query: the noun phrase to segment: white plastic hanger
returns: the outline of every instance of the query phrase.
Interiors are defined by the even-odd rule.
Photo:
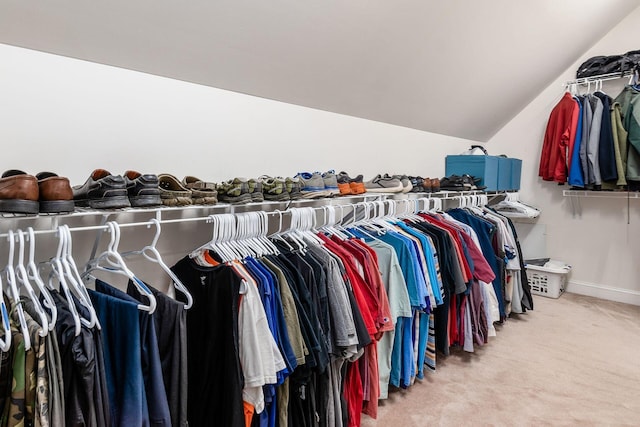
[[[102,253],[96,258],[88,263],[84,273],[82,274],[82,278],[86,280],[92,280],[92,271],[106,271],[111,273],[115,273],[123,275],[129,278],[142,295],[146,296],[149,301],[148,305],[138,304],[138,309],[149,312],[150,314],[154,312],[157,304],[155,297],[144,283],[136,277],[134,273],[129,269],[118,251],[118,247],[120,238],[120,230],[118,225],[115,221],[111,221],[106,224],[111,235],[111,239],[106,251]],[[107,261],[110,266],[102,266],[100,261]]]
[[[143,255],[148,260],[157,264],[159,264],[163,271],[170,277],[173,282],[174,288],[181,292],[185,297],[187,301],[183,309],[190,309],[193,303],[193,297],[181,281],[166,264],[163,260],[160,253],[157,248],[157,243],[161,234],[161,227],[160,223],[156,218],[152,218],[148,226],[149,228],[153,225],[157,228],[151,244],[144,247],[140,250],[127,252],[121,254],[123,258],[134,255]]]
[[[268,253],[273,255],[277,255],[280,253],[278,249],[268,237],[268,233],[269,217],[267,213],[263,211],[257,211],[261,219],[261,230],[258,239],[262,241],[264,245],[268,248],[269,252]]]
[[[35,234],[32,227],[27,227],[27,239],[30,243],[29,248],[29,257],[26,269],[27,269],[27,278],[36,284],[40,292],[40,294],[44,299],[44,305],[50,312],[49,331],[52,331],[55,327],[57,319],[57,308],[49,291],[43,281],[39,273],[38,268],[35,262]]]
[[[41,329],[38,333],[41,337],[46,336],[49,331],[49,324],[47,316],[28,278],[28,275],[24,263],[24,245],[25,247],[24,232],[18,229],[17,234],[19,244],[18,261],[15,268],[15,273],[19,290],[23,287],[34,304],[34,308],[38,315],[40,321]]]
[[[320,230],[328,235],[334,235],[340,239],[344,240],[348,239],[348,236],[340,231],[336,226],[336,206],[324,205],[326,206],[322,206],[324,217],[324,223]],[[344,210],[343,206],[340,206],[342,213],[341,217],[344,218]],[[355,211],[355,205],[351,205]]]
[[[275,210],[274,212],[276,212],[279,216],[279,224],[278,231],[270,236],[271,239],[273,239],[277,240],[281,242],[286,246],[288,250],[292,251],[296,250],[295,249],[287,240],[283,238],[283,233],[286,231],[283,231],[283,212],[279,210]],[[291,210],[287,212],[292,212],[292,210]]]
[[[256,225],[257,229],[257,233],[256,238],[262,245],[265,249],[265,255],[271,254],[275,254],[277,250],[273,244],[266,238],[268,231],[268,215],[263,211],[256,211],[258,219]]]
[[[9,287],[8,297],[13,301],[18,315],[19,325],[20,330],[23,336],[25,351],[28,351],[31,347],[30,336],[27,323],[22,306],[20,294],[17,285],[17,281],[13,264],[15,247],[15,238],[13,230],[8,230],[9,252],[9,256],[7,265],[4,270]]]
[[[97,315],[82,279],[79,273],[74,259],[72,255],[72,237],[67,224],[59,226],[59,230],[64,236],[61,260],[65,277],[68,283],[75,292],[81,305],[85,307],[89,313],[89,320],[87,321],[81,316],[81,320],[84,325],[89,328],[97,327],[101,329],[98,320]]]
[[[54,278],[57,279],[62,292],[61,293],[66,300],[75,325],[75,337],[80,334],[83,321],[90,322],[86,319],[81,319],[70,289],[65,277],[64,270],[61,259],[64,242],[66,235],[59,227],[57,231],[58,245],[56,254],[48,263],[51,267],[51,272],[48,281],[48,286],[51,290],[55,289],[52,283]]]
[[[0,337],[0,350],[6,352],[10,349],[12,336],[9,317],[7,309],[4,300],[4,298],[0,298],[0,308],[2,324],[4,334],[2,339]],[[0,290],[4,290],[4,286],[0,274]]]

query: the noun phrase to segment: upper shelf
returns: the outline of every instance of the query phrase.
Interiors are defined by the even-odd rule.
[[[416,200],[426,198],[434,198],[446,200],[456,200],[463,196],[486,194],[490,201],[497,197],[504,196],[505,192],[487,192],[475,191],[459,192],[443,191],[435,193],[410,193],[402,194],[370,193],[354,196],[347,196],[317,199],[304,199],[278,202],[270,201],[233,205],[222,203],[214,205],[195,205],[180,207],[127,208],[108,210],[96,210],[84,208],[79,208],[70,213],[30,215],[24,214],[0,213],[0,230],[10,229],[24,225],[25,221],[31,223],[39,222],[38,229],[56,229],[59,224],[79,223],[86,224],[100,222],[104,223],[109,219],[117,218],[122,219],[126,222],[131,222],[135,216],[136,221],[151,218],[175,219],[198,216],[199,217],[227,213],[238,213],[254,211],[263,211],[267,212],[284,211],[290,208],[331,206],[349,206],[364,202],[387,200]]]
[[[563,196],[568,197],[598,198],[617,199],[636,199],[640,198],[640,192],[607,191],[599,191],[577,190],[563,190]]]

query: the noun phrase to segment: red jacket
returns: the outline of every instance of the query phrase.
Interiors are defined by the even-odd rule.
[[[539,176],[548,181],[554,181],[562,183],[566,182],[567,176],[567,150],[573,142],[576,134],[579,112],[579,105],[570,93],[566,92],[560,101],[552,111],[546,129],[540,162],[539,172]]]

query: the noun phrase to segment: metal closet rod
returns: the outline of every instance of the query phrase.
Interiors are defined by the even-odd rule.
[[[633,70],[629,70],[621,73],[619,72],[586,77],[568,81],[564,82],[564,86],[579,85],[584,85],[590,82],[602,81],[606,81],[620,79],[628,77],[633,74]]]
[[[209,220],[211,216],[222,214],[214,214],[205,217],[185,218],[162,220],[158,220],[158,224],[184,223],[203,221]],[[94,231],[101,231],[99,230],[107,231],[109,230],[109,226],[105,224],[101,225],[73,227],[69,227],[69,231],[73,232]],[[148,220],[139,222],[122,223],[118,223],[119,228],[124,228],[144,226],[148,227],[153,226],[152,218]],[[51,228],[53,229],[34,230],[34,235],[39,235],[54,234],[58,232],[58,228]],[[5,238],[9,237],[9,233],[0,233],[0,238]],[[273,211],[271,212],[267,212],[267,214],[277,214],[278,211]],[[19,228],[24,232],[26,228]],[[289,211],[281,211],[280,212],[285,213]]]
[[[223,215],[237,215],[242,213],[219,213],[206,216],[190,218],[163,219],[156,219],[160,225],[166,224],[208,221],[214,216]],[[106,223],[101,225],[89,226],[69,227],[69,232],[100,231],[108,231],[109,227]],[[118,223],[119,228],[125,228],[145,226],[150,227],[154,225],[153,218],[145,221]],[[292,208],[287,210],[277,210],[265,212],[269,216],[291,214],[292,210],[301,208]],[[39,235],[54,234],[58,232],[58,227],[49,229],[34,230],[34,235]],[[347,204],[343,205],[332,205],[338,208],[342,208],[356,206],[356,204]],[[26,227],[13,229],[14,236],[16,236],[16,230],[21,230],[26,233]],[[9,233],[1,233],[0,238],[5,238],[9,237]],[[311,207],[316,211],[322,210],[325,207]],[[250,211],[243,213],[250,213]],[[114,220],[112,221],[119,222]]]

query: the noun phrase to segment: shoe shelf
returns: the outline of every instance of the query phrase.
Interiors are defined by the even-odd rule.
[[[390,200],[408,200],[431,199],[456,200],[461,196],[488,195],[490,202],[497,197],[503,197],[507,192],[494,192],[472,191],[462,192],[443,191],[435,193],[380,193],[317,199],[303,199],[291,201],[268,201],[235,205],[221,203],[214,205],[195,205],[175,207],[130,208],[98,210],[83,208],[78,208],[72,213],[30,215],[26,214],[0,213],[0,237],[4,237],[8,230],[33,227],[37,234],[55,232],[59,225],[65,224],[76,230],[98,230],[106,228],[104,224],[110,220],[115,220],[123,227],[148,225],[150,220],[154,218],[163,223],[173,223],[206,220],[208,216],[217,214],[250,212],[255,211],[274,212],[284,212],[291,208],[307,207],[320,208],[324,206],[340,206],[347,207],[367,202]]]

